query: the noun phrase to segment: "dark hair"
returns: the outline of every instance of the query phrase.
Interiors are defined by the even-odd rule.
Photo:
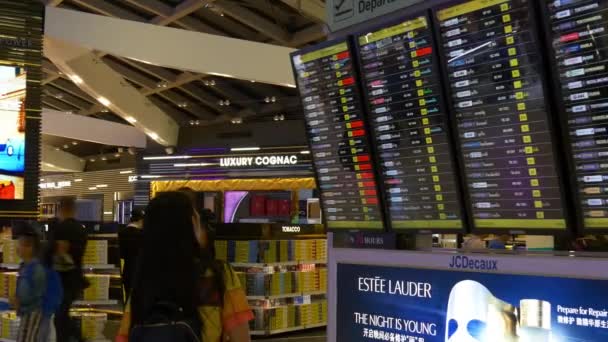
[[[39,232],[37,232],[34,226],[29,223],[25,222],[20,222],[16,224],[16,238],[24,241],[32,246],[33,253],[34,257],[38,257],[40,253],[41,249],[41,245],[40,236]]]
[[[198,317],[199,289],[198,285],[201,274],[200,258],[202,251],[194,233],[192,218],[194,214],[194,209],[188,196],[179,192],[166,192],[160,194],[149,203],[144,221],[143,238],[143,245],[138,264],[138,268],[131,298],[132,325],[144,323],[147,315],[158,302],[168,302],[175,303],[184,310],[184,314],[188,317]]]

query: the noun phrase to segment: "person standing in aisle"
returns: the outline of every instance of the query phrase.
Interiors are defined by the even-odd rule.
[[[245,293],[234,270],[228,264],[209,258],[207,238],[199,216],[188,196],[178,192],[161,193],[151,201],[146,211],[143,233],[143,244],[132,294],[124,314],[116,342],[161,342],[190,341],[221,342],[229,340],[233,342],[250,342],[248,323],[254,316],[249,307]],[[176,334],[181,334],[182,339],[170,338]],[[182,324],[170,324],[177,321]]]
[[[17,342],[46,342],[49,337],[50,316],[43,313],[43,301],[47,286],[46,271],[38,259],[38,254],[40,251],[40,240],[38,235],[30,225],[23,225],[20,230],[18,239],[17,254],[22,261],[17,279],[16,296],[12,301],[20,318],[20,323],[18,331]]]
[[[82,261],[83,260],[87,239],[86,231],[82,225],[75,220],[69,218],[54,225],[54,229],[50,233],[47,252],[44,261],[45,265],[59,273],[63,290],[63,299],[59,308],[56,313],[54,321],[58,342],[78,342],[82,341],[81,333],[76,323],[69,315],[69,311],[74,301],[81,295],[83,290],[88,287],[88,283],[84,277]]]
[[[121,263],[121,275],[123,286],[123,298],[125,303],[126,303],[131,292],[133,279],[135,275],[136,265],[137,260],[141,247],[143,235],[143,231],[144,211],[139,209],[134,209],[131,214],[130,222],[125,228],[121,227],[118,232]]]

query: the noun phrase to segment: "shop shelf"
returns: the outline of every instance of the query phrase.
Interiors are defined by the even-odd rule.
[[[253,267],[251,268],[259,267],[286,266],[293,266],[307,264],[325,264],[328,262],[325,260],[309,260],[307,261],[288,261],[284,262],[266,263],[239,263],[233,262],[229,264],[235,267]]]
[[[94,265],[85,265],[84,264],[83,269],[88,270],[112,270],[117,268],[115,265],[111,264],[96,264]],[[20,265],[21,264],[11,263],[0,263],[0,268],[11,269],[19,269]]]
[[[305,296],[325,295],[327,291],[314,291],[316,292],[304,293],[296,293],[286,294],[267,296],[248,296],[246,297],[250,300],[271,300],[289,298],[293,298]]]
[[[89,301],[79,300],[74,302],[74,305],[79,306],[107,306],[116,305],[118,304],[118,300],[103,300]]]
[[[264,336],[273,335],[292,332],[301,330],[317,328],[321,327],[325,327],[328,323],[322,323],[318,324],[315,324],[311,325],[294,327],[285,329],[271,330],[267,331],[263,330],[255,330],[250,332],[251,335],[258,336]]]

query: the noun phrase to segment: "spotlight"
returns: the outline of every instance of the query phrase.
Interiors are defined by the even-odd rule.
[[[196,120],[195,123],[196,126],[199,126],[200,125],[200,121],[198,120]]]
[[[276,101],[276,97],[274,96],[272,96],[270,100],[271,100],[272,103],[275,103]]]
[[[102,161],[107,161],[107,157],[103,156],[101,158]]]
[[[270,103],[271,100],[270,97],[265,97],[264,101],[266,102],[264,103]]]
[[[175,148],[173,147],[167,147],[166,146],[165,151],[167,155],[171,155],[175,153]]]

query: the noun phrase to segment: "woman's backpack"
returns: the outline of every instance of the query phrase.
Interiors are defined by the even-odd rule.
[[[166,302],[161,302],[154,305],[146,317],[145,323],[133,326],[130,333],[129,342],[201,342],[201,330],[202,326],[200,317],[187,317],[181,308],[174,303]]]

